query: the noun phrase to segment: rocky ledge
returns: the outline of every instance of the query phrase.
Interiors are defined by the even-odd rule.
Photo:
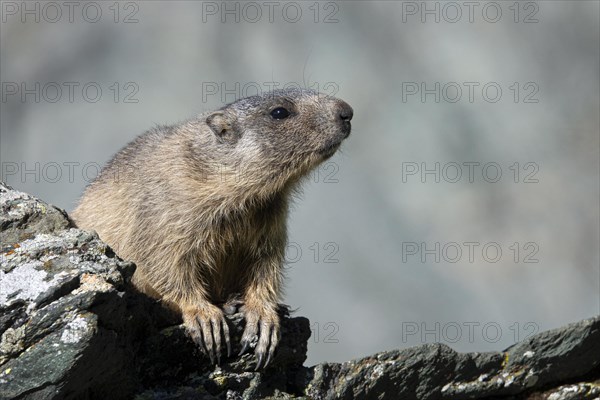
[[[487,398],[568,399],[591,399],[600,397],[600,317],[584,320],[562,328],[538,334],[501,352],[479,353],[457,353],[444,344],[428,344],[408,349],[388,351],[345,363],[325,363],[310,367],[304,366],[310,330],[308,319],[288,316],[282,306],[282,340],[272,364],[264,371],[254,372],[255,362],[252,354],[226,359],[220,367],[214,368],[187,337],[178,317],[165,310],[155,301],[136,292],[129,283],[136,266],[119,258],[95,234],[76,229],[64,211],[0,183],[0,399],[288,399],[299,398],[322,399],[471,399]],[[243,328],[242,315],[233,310],[228,316],[233,342],[237,344]]]

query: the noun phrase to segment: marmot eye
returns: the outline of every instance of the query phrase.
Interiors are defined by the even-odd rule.
[[[270,116],[271,114],[272,118],[278,120],[287,118],[290,114],[290,113],[287,109],[282,107],[278,107],[271,111]]]

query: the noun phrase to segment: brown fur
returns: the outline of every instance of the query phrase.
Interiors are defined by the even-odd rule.
[[[72,217],[80,228],[93,230],[123,258],[133,260],[137,265],[133,283],[142,291],[177,306],[182,312],[184,323],[193,338],[213,357],[219,357],[222,335],[230,350],[228,328],[221,309],[217,306],[239,293],[244,304],[246,326],[242,341],[245,350],[258,335],[257,353],[259,366],[265,355],[268,364],[279,339],[279,322],[277,306],[282,290],[284,253],[287,239],[286,226],[289,198],[301,177],[333,154],[350,131],[351,108],[340,100],[308,90],[285,90],[239,100],[216,111],[170,127],[158,127],[140,136],[115,155],[94,182],[88,186]],[[292,113],[288,118],[276,120],[270,114],[276,107],[284,107]]]

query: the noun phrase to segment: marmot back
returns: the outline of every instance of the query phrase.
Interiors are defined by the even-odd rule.
[[[268,364],[279,341],[279,321],[277,306],[282,290],[284,253],[287,240],[286,225],[289,197],[301,178],[327,158],[331,157],[350,133],[353,111],[349,105],[338,99],[308,90],[291,89],[275,91],[239,100],[220,109],[176,125],[157,127],[141,135],[116,154],[86,190],[72,217],[80,228],[93,230],[123,258],[136,262],[134,284],[142,291],[176,306],[182,313],[185,326],[192,337],[213,361],[219,358],[223,338],[230,356],[230,344],[227,324],[219,305],[237,295],[242,298],[246,325],[242,340],[242,354],[257,336],[257,368]]]

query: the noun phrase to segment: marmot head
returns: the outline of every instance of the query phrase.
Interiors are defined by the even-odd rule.
[[[240,185],[248,184],[256,184],[279,187],[289,181],[295,181],[323,161],[333,155],[343,141],[350,133],[353,110],[347,103],[339,99],[310,90],[288,89],[274,91],[258,96],[254,96],[238,100],[208,115],[205,121],[214,135],[216,145],[228,154],[228,159],[234,162],[248,179],[238,179]]]

